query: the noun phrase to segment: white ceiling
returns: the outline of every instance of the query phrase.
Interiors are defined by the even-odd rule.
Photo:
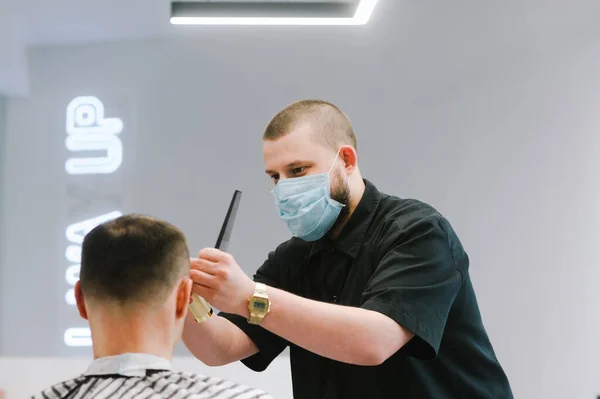
[[[84,43],[94,41],[105,41],[120,40],[168,34],[174,28],[169,24],[170,8],[170,0],[8,0],[13,2],[13,11],[21,29],[21,34],[25,42],[29,45],[38,45]]]
[[[61,45],[166,37],[183,34],[202,34],[203,30],[198,31],[184,26],[174,26],[169,23],[171,0],[0,0],[0,94],[22,96],[28,93],[26,48],[32,46]],[[373,24],[385,22],[385,26],[376,26],[388,35],[402,35],[410,30],[426,36],[438,30],[436,26],[440,12],[444,12],[443,19],[450,21],[476,20],[474,35],[478,35],[482,26],[486,27],[487,34],[512,36],[516,42],[541,35],[548,38],[549,43],[598,34],[600,23],[600,0],[504,0],[500,2],[483,2],[475,0],[452,0],[453,7],[447,7],[447,0],[380,0],[375,10]],[[385,9],[389,10],[396,7],[402,17],[402,26],[393,25],[395,21],[378,14]],[[419,45],[419,37],[403,38],[404,45]],[[312,2],[320,0],[288,0],[298,2]],[[527,26],[526,30],[516,31],[517,26]],[[498,10],[489,14],[488,8]],[[333,0],[345,2],[353,0]]]
[[[0,95],[21,96],[28,94],[26,48],[35,46],[81,44],[98,42],[131,40],[170,36],[189,31],[184,27],[171,25],[169,21],[171,0],[0,0]],[[289,2],[317,2],[321,0],[283,0]],[[355,0],[329,0],[341,2],[350,2]],[[257,0],[265,2],[273,2],[282,0]],[[233,1],[231,0],[207,0],[211,1]],[[258,1],[256,0],[237,0],[241,1]]]
[[[0,5],[4,2],[11,4],[13,13],[21,29],[21,34],[26,43],[30,45],[37,45],[83,43],[94,41],[105,41],[142,38],[167,35],[177,32],[183,28],[171,26],[169,22],[171,0],[0,0]],[[283,0],[285,2],[318,2],[323,0]],[[264,2],[283,2],[280,0],[258,0]],[[327,0],[341,2],[351,2],[354,0]],[[207,0],[213,2],[234,1],[232,0]],[[249,2],[257,0],[240,0]]]

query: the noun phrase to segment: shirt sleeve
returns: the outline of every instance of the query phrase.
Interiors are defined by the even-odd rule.
[[[242,360],[242,363],[254,371],[264,371],[275,358],[289,345],[288,341],[259,326],[248,323],[247,319],[238,315],[220,312],[219,316],[226,318],[242,330],[255,344],[259,350],[257,354]],[[282,289],[287,289],[283,286],[281,276],[281,266],[276,259],[277,250],[270,253],[267,260],[257,271],[253,278],[255,282],[263,283],[271,287]]]
[[[415,336],[402,350],[409,356],[429,361],[437,356],[451,306],[464,281],[462,271],[468,263],[467,257],[455,234],[446,220],[440,217],[433,217],[421,221],[409,228],[398,232],[389,250],[383,255],[365,289],[362,299],[362,308],[379,312],[389,317],[405,328],[413,332]]]

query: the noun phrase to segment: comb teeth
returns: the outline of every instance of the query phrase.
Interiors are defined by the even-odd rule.
[[[235,190],[231,201],[224,221],[219,235],[216,243],[215,248],[226,251],[230,240],[233,227],[241,199],[242,192],[238,190]]]

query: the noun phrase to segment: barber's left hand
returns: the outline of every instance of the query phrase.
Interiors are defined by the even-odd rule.
[[[193,292],[201,296],[213,306],[224,312],[238,314],[248,318],[248,299],[253,295],[255,284],[244,272],[237,263],[232,255],[214,248],[205,248],[199,252],[198,258],[192,258],[190,276],[193,282]]]

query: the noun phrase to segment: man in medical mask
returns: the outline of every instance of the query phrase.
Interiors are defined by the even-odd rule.
[[[255,371],[263,371],[286,347],[290,348],[294,399],[338,398],[512,398],[510,384],[495,355],[482,322],[469,274],[469,259],[449,222],[432,207],[416,200],[406,200],[379,192],[371,182],[363,179],[359,170],[356,139],[350,121],[337,107],[324,101],[306,100],[289,105],[270,121],[263,136],[266,172],[275,185],[272,193],[280,216],[294,237],[278,246],[257,271],[253,280],[247,277],[231,255],[212,248],[202,250],[192,262],[191,276],[195,292],[223,312],[199,324],[188,314],[184,331],[184,342],[196,357],[208,365],[222,365],[239,360]]]

